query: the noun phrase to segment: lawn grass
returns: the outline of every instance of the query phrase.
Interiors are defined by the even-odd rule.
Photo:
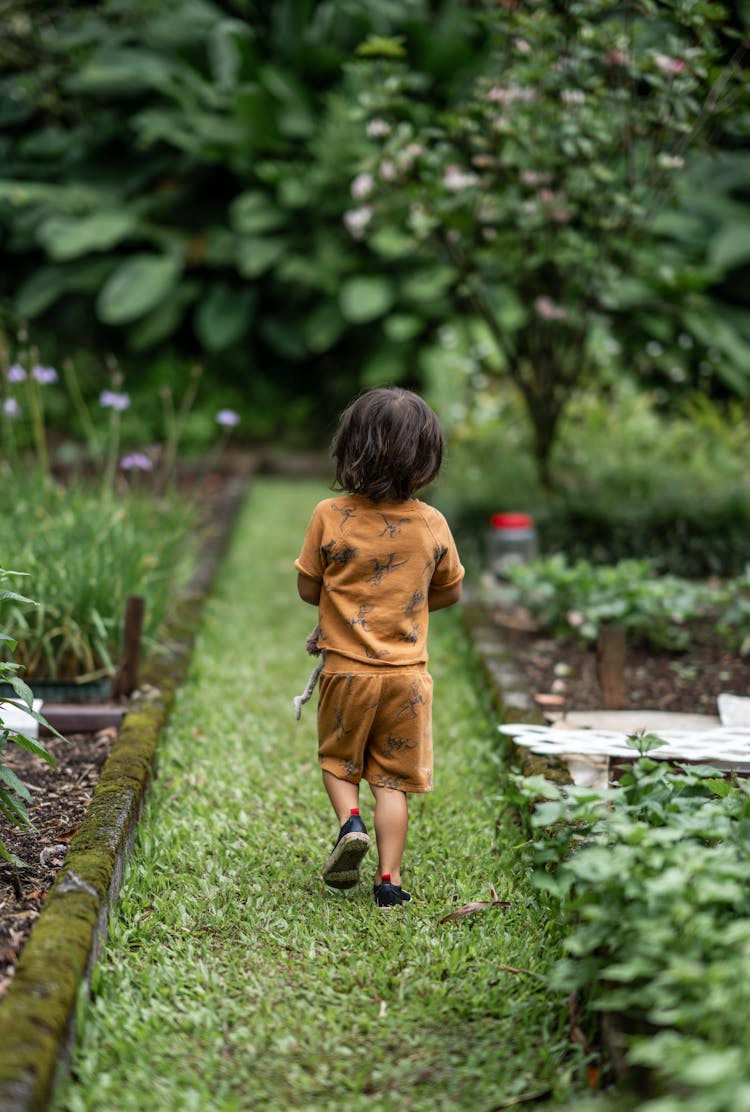
[[[232,548],[205,613],[191,668],[160,751],[159,768],[102,961],[94,972],[92,1001],[82,1007],[73,1078],[55,1097],[56,1112],[109,1108],[131,1110],[348,1109],[497,1109],[540,1095],[535,1107],[559,1108],[583,1087],[581,1064],[568,1039],[566,1002],[533,976],[505,972],[500,963],[542,974],[559,952],[559,933],[545,896],[533,890],[517,846],[520,832],[502,806],[493,714],[456,610],[435,614],[431,624],[431,669],[435,678],[436,790],[413,801],[403,883],[416,896],[412,906],[384,914],[373,907],[370,878],[350,895],[327,890],[318,874],[338,830],[316,767],[314,702],[296,724],[291,700],[304,686],[311,665],[303,646],[316,612],[297,600],[293,565],[313,503],[327,493],[319,484],[268,480],[256,484],[242,514]],[[489,898],[490,884],[512,904],[441,925],[440,918],[466,902]],[[371,822],[371,796],[366,787],[361,796],[364,821]]]

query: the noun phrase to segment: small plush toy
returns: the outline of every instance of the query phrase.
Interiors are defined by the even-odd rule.
[[[309,654],[320,657],[311,673],[303,693],[294,698],[295,716],[298,721],[301,717],[302,706],[310,700],[316,687],[325,662],[325,652],[319,647],[320,625],[316,626],[306,639],[306,649]]]

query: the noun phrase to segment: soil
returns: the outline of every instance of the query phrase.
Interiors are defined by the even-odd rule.
[[[669,712],[717,715],[717,696],[722,693],[750,696],[750,660],[727,650],[708,627],[695,627],[690,648],[683,652],[657,651],[642,644],[627,643],[625,658],[625,701],[621,709],[650,709]],[[510,650],[533,695],[557,694],[563,698],[565,709],[582,711],[603,708],[602,694],[597,674],[597,658],[595,647],[585,647],[572,640],[553,639],[539,634],[524,612],[496,609],[493,614],[493,621],[500,637]]]
[[[0,861],[0,998],[5,994],[17,960],[59,869],[64,862],[69,843],[83,821],[102,767],[113,745],[117,731],[113,728],[94,734],[71,735],[67,740],[45,739],[44,745],[55,758],[57,769],[12,743],[5,752],[5,762],[31,790],[32,800],[27,806],[33,827],[15,827],[5,818],[0,818],[0,839],[8,850],[25,862],[22,868]]]

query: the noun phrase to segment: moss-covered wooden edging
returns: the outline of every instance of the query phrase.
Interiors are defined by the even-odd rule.
[[[5,998],[0,1005],[0,1109],[4,1112],[36,1112],[48,1106],[57,1076],[67,1068],[75,1027],[76,1004],[80,992],[85,989],[104,942],[110,910],[115,903],[152,772],[159,737],[169,717],[177,689],[184,680],[205,597],[222,558],[247,487],[248,475],[230,481],[192,578],[165,627],[163,640],[167,647],[145,663],[140,686],[124,718],[111,753],[104,766],[83,823],[70,844],[68,855],[21,955]]]

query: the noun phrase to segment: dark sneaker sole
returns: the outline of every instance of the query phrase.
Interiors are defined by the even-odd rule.
[[[322,878],[328,886],[340,889],[347,889],[353,887],[360,881],[360,864],[370,848],[370,839],[367,834],[360,832],[352,832],[344,836],[337,844],[324,865]]]

